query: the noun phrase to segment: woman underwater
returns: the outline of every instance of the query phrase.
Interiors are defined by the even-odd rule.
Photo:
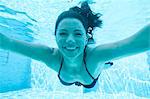
[[[102,71],[107,68],[111,66],[113,64],[110,61],[125,57],[136,54],[146,51],[150,49],[150,40],[149,42],[150,34],[150,24],[149,24],[143,28],[133,35],[127,38],[120,41],[108,44],[100,45],[99,45],[95,47],[90,47],[90,44],[94,42],[93,36],[93,32],[92,31],[97,27],[101,27],[102,22],[103,21],[99,19],[100,15],[99,13],[96,14],[92,12],[87,2],[83,2],[80,8],[76,6],[71,8],[67,11],[65,11],[58,16],[55,27],[55,35],[58,48],[51,48],[43,45],[35,44],[30,43],[16,40],[9,38],[1,33],[0,34],[0,48],[16,52],[29,57],[33,59],[38,60],[43,62],[50,68],[57,72],[61,83],[65,85],[70,85],[74,84],[78,86],[82,86],[86,88],[90,88],[94,87]]]

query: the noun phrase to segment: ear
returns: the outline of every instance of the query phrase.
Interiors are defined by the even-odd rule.
[[[93,36],[91,34],[87,33],[86,34],[87,39],[89,39]]]
[[[85,43],[90,44],[95,44],[95,42],[91,34],[87,33],[86,35],[87,39],[87,42]]]

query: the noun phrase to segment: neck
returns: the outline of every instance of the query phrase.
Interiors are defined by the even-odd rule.
[[[70,67],[75,67],[79,68],[77,67],[82,66],[83,62],[84,53],[82,53],[82,54],[74,58],[66,57],[64,57],[64,65]]]

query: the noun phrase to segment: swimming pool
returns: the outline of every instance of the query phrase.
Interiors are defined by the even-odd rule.
[[[118,99],[122,98],[129,99],[144,99],[150,97],[150,75],[149,66],[147,60],[147,52],[114,61],[114,66],[107,70],[103,71],[99,79],[98,84],[94,89],[88,90],[81,87],[71,86],[67,87],[62,85],[57,78],[57,74],[42,63],[14,53],[4,50],[0,49],[0,85],[1,83],[0,90],[4,93],[0,93],[0,99],[10,99],[8,98],[18,99],[68,99],[72,98],[79,99],[106,99],[113,98]],[[20,0],[22,1],[14,0],[12,2],[5,0],[0,0],[0,32],[5,31],[5,35],[9,36],[16,39],[23,40],[30,42],[40,43],[57,48],[54,35],[54,26],[57,16],[63,11],[74,5],[78,4],[79,0],[58,0],[60,1],[52,0]],[[140,28],[150,22],[150,5],[149,0],[141,0],[143,1],[135,0],[88,0],[91,1],[96,1],[90,6],[94,11],[99,12],[103,14],[102,18],[104,22],[102,29],[96,29],[95,32],[94,37],[96,40],[96,44],[100,44],[112,42],[125,38],[133,34]],[[5,78],[5,82],[1,81]],[[8,88],[9,86],[9,90],[5,90]]]

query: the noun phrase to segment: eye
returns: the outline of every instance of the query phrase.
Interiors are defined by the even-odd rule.
[[[64,36],[68,34],[64,32],[63,32],[59,34],[62,36]]]
[[[77,36],[82,36],[82,34],[80,33],[76,33]]]

